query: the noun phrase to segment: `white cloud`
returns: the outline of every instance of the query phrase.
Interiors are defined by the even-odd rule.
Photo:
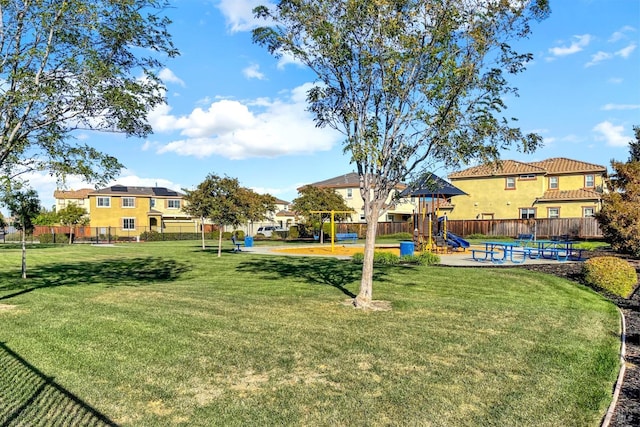
[[[624,126],[616,126],[607,120],[596,125],[592,130],[600,135],[596,137],[596,139],[605,141],[607,145],[611,146],[620,147],[627,146],[632,137],[624,135]]]
[[[631,54],[636,48],[638,46],[634,43],[631,43],[630,45],[615,52],[615,55],[620,56],[623,58],[628,58]]]
[[[588,46],[592,38],[592,36],[588,34],[580,35],[573,36],[570,46],[563,46],[550,48],[549,51],[553,56],[564,56],[573,54],[577,53],[581,51],[587,46]]]
[[[117,185],[146,187],[165,187],[173,190],[180,191],[182,187],[178,184],[163,178],[145,178],[137,176],[131,171],[125,170],[122,175],[108,184],[107,186]]]
[[[286,155],[310,153],[329,150],[343,138],[339,133],[328,128],[316,128],[312,114],[307,110],[306,93],[312,86],[310,82],[284,94],[284,99],[274,99],[260,98],[243,102],[232,100],[221,100],[212,103],[207,110],[196,108],[188,116],[176,117],[168,114],[169,110],[162,112],[157,111],[151,116],[154,129],[179,130],[181,135],[185,137],[168,143],[158,148],[158,153],[172,152],[185,156],[205,157],[217,155],[231,159],[242,159],[254,157],[276,157]]]
[[[591,56],[591,61],[585,64],[585,67],[590,67],[595,65],[600,62],[610,59],[614,56],[613,55],[609,53],[601,51],[600,51],[595,54]]]
[[[624,80],[621,78],[617,77],[613,77],[609,79],[608,78],[608,83],[615,84],[619,84],[623,83]]]
[[[220,0],[218,7],[225,18],[228,27],[231,32],[235,32],[248,31],[260,25],[265,25],[266,21],[254,18],[253,10],[256,6],[263,5],[269,7],[273,7],[273,2],[262,0]]]
[[[624,26],[619,30],[613,33],[609,39],[608,41],[611,42],[615,42],[619,40],[627,38],[626,37],[626,33],[631,32],[635,32],[636,30],[634,27],[630,26]]]
[[[601,109],[606,111],[615,110],[629,110],[640,109],[640,104],[614,104],[608,103],[610,104],[605,104]]]
[[[158,76],[163,82],[168,83],[166,82],[173,83],[180,85],[181,87],[185,87],[185,85],[184,81],[177,77],[173,72],[173,71],[168,68],[164,68],[159,72]]]
[[[263,80],[265,79],[265,75],[259,70],[259,65],[257,64],[251,64],[251,65],[242,70],[244,76],[249,79],[254,79]]]

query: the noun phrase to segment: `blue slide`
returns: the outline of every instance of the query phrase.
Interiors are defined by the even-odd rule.
[[[447,241],[453,248],[457,248],[461,247],[465,249],[470,247],[470,243],[453,233],[449,232],[447,232]]]

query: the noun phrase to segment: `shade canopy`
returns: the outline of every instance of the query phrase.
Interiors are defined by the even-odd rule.
[[[454,186],[450,183],[432,173],[427,173],[419,180],[405,189],[400,194],[401,197],[443,197],[447,198],[459,195],[466,195],[468,194]]]

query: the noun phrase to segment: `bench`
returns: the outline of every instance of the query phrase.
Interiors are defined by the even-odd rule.
[[[344,241],[349,240],[355,242],[358,240],[358,234],[356,233],[336,233],[335,237],[336,241]]]
[[[567,261],[570,255],[570,250],[559,248],[561,249],[555,248],[546,248],[540,250],[540,255],[544,258],[554,258],[558,261]],[[550,256],[544,256],[548,252]]]
[[[476,249],[471,249],[472,255],[472,259],[476,261],[485,261],[489,259],[493,262],[496,263],[501,263],[505,261],[502,259],[495,259],[493,255],[497,255],[503,253],[499,251],[484,250]],[[476,253],[484,254],[484,258],[482,258],[476,257]]]

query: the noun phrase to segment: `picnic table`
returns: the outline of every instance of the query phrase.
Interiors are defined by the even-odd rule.
[[[482,243],[486,246],[484,250],[478,249],[471,249],[472,257],[475,261],[485,261],[489,260],[494,263],[501,264],[508,260],[514,263],[522,263],[525,261],[528,251],[526,248],[518,249],[520,246],[518,242],[487,241]],[[514,258],[514,254],[521,255],[523,256]],[[483,258],[478,254],[484,254]]]

